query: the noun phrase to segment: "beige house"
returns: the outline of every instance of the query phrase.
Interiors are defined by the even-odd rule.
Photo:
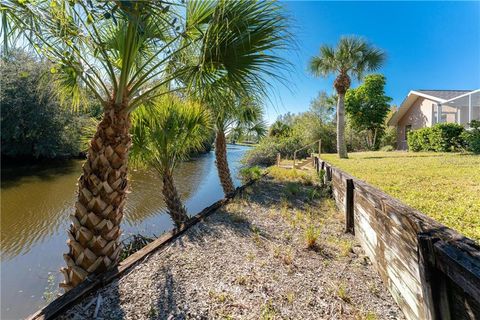
[[[475,90],[418,90],[410,91],[408,95],[404,100],[395,114],[389,121],[389,125],[397,126],[397,148],[400,150],[407,150],[407,145],[406,139],[408,131],[430,126],[441,122],[458,123],[467,127],[472,120],[480,120],[480,89]]]

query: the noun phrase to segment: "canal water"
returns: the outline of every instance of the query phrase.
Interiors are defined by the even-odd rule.
[[[83,161],[73,160],[30,166],[7,166],[2,168],[1,201],[1,244],[0,248],[1,260],[1,319],[22,319],[47,303],[46,299],[56,289],[62,278],[58,271],[64,264],[62,254],[67,251],[66,240],[66,231],[70,222],[69,217],[76,198],[76,182],[80,174]],[[147,236],[157,236],[173,227],[171,220],[165,209],[161,194],[161,180],[154,171],[130,171],[130,188],[122,226],[124,239],[131,234],[140,233]],[[223,194],[217,174],[214,153],[211,152],[179,165],[175,173],[175,182],[190,215],[196,214],[205,207],[222,198]],[[229,145],[228,150],[228,158],[235,184],[240,184],[237,176],[241,158],[248,147]]]

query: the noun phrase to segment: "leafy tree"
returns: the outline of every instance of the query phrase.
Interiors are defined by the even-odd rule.
[[[313,75],[318,76],[326,77],[332,74],[336,75],[334,86],[338,94],[337,109],[337,151],[340,158],[348,158],[345,140],[345,122],[344,118],[345,114],[344,100],[346,92],[350,87],[352,76],[360,80],[363,76],[365,72],[374,71],[380,68],[385,59],[385,54],[379,49],[373,47],[361,38],[353,36],[349,37],[342,37],[335,48],[328,45],[322,45],[320,48],[320,54],[311,58],[309,68]]]
[[[335,121],[335,116],[336,102],[338,98],[337,95],[329,95],[324,91],[320,91],[317,96],[317,97],[312,100],[310,104],[310,111],[316,114],[324,123],[331,122]]]
[[[133,128],[131,158],[135,166],[153,167],[162,178],[163,182],[162,193],[166,204],[173,221],[179,227],[188,220],[188,216],[174,183],[173,173],[178,162],[186,159],[193,152],[202,150],[204,138],[211,130],[211,118],[209,113],[197,103],[183,100],[173,95],[169,95],[155,99],[151,106],[139,108],[133,114],[132,118]]]
[[[29,53],[21,51],[13,51],[0,60],[0,81],[2,89],[0,93],[1,115],[1,133],[2,155],[12,158],[24,157],[29,158],[53,158],[61,156],[77,156],[85,150],[82,144],[82,127],[90,127],[90,108],[84,112],[78,112],[61,107],[50,82],[51,78],[50,68],[47,62],[34,59]]]
[[[392,99],[385,95],[385,90],[386,78],[380,74],[374,74],[365,76],[364,83],[357,88],[348,90],[346,94],[345,101],[346,111],[350,119],[352,127],[358,131],[366,131],[366,141],[368,149],[374,149],[378,147],[378,142],[382,134],[385,127],[385,120],[390,109],[389,103]]]

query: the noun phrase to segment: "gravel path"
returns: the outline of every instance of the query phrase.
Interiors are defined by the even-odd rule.
[[[403,315],[385,288],[367,258],[352,236],[343,232],[343,216],[336,211],[332,200],[320,197],[314,192],[312,187],[300,183],[284,182],[267,176],[249,188],[239,197],[206,219],[132,269],[127,274],[87,297],[63,315],[60,319],[92,319],[97,312],[97,319],[404,319]],[[311,249],[306,248],[306,236],[308,232],[319,235],[316,245]]]

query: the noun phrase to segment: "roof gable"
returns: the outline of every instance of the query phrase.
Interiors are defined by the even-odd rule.
[[[431,100],[437,103],[442,103],[459,96],[470,92],[473,90],[412,90],[403,101],[397,111],[392,117],[389,121],[388,124],[393,126],[397,124],[400,119],[404,116],[413,104],[419,97],[422,98]]]
[[[473,90],[414,90],[417,92],[422,93],[435,98],[445,100],[449,100],[464,94],[471,92]]]

